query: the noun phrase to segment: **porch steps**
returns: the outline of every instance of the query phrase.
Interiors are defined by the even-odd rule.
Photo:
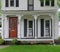
[[[54,42],[54,40],[52,39],[16,39],[22,44],[27,44],[25,43],[30,44],[53,44]],[[10,41],[13,39],[8,39],[10,40],[5,39],[5,41],[9,42]]]

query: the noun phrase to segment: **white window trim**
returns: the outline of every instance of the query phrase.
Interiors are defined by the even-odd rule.
[[[45,5],[45,0],[44,1],[44,7]]]
[[[51,5],[51,0],[50,1],[50,7]]]

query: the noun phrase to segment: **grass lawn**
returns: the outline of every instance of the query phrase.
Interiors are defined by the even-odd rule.
[[[13,45],[15,46],[11,46],[3,49],[0,49],[0,52],[60,52],[60,45],[55,46],[51,45]]]

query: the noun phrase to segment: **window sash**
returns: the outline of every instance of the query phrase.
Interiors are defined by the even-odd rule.
[[[52,32],[52,23],[50,19],[40,19],[40,26],[41,24],[40,33],[41,31],[40,36],[43,37],[51,37],[52,35],[51,36]]]
[[[40,6],[41,4],[41,7],[46,6],[54,6],[54,0],[42,0],[39,2],[41,2]]]
[[[51,0],[51,6],[54,6],[54,0]]]
[[[28,10],[30,11],[34,9],[34,0],[28,0]]]
[[[19,7],[19,0],[16,0],[16,7]]]
[[[5,7],[19,7],[19,0],[5,0]]]
[[[44,0],[41,0],[43,1],[39,1],[41,2],[41,6],[44,6]]]
[[[29,0],[29,4],[33,4],[33,0]]]
[[[50,6],[50,0],[48,1],[49,0],[45,0],[45,6]]]
[[[9,0],[5,0],[5,7],[8,7],[9,5]]]
[[[10,6],[14,6],[15,4],[14,5],[14,0],[10,0]]]

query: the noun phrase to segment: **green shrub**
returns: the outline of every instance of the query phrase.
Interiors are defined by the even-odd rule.
[[[17,45],[18,41],[15,37],[11,42],[12,44]]]
[[[4,40],[2,39],[0,39],[0,44],[1,46],[4,42]]]
[[[60,40],[60,37],[58,37],[58,40]]]
[[[1,32],[0,35],[0,40],[2,37],[1,36]]]

